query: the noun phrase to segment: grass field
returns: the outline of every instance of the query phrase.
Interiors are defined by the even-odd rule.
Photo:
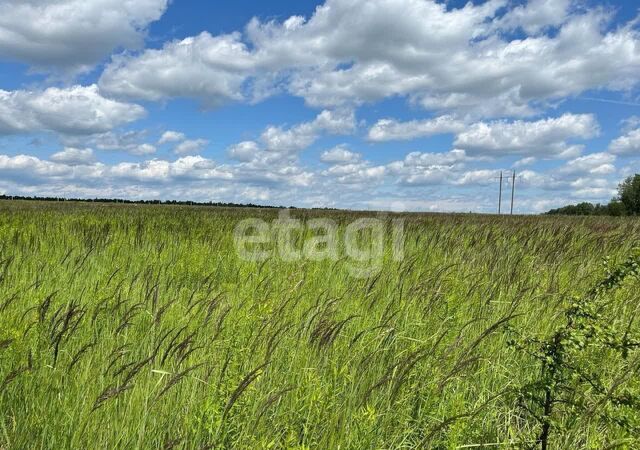
[[[542,420],[526,391],[541,374],[539,358],[525,349],[536,344],[536,337],[553,335],[575,303],[608,277],[603,260],[614,268],[628,260],[640,238],[639,219],[404,214],[404,259],[396,260],[386,251],[382,271],[367,278],[353,278],[348,272],[349,261],[243,261],[237,257],[232,230],[242,218],[274,219],[279,212],[270,210],[11,202],[0,202],[0,449],[224,448],[255,449],[539,448]],[[626,353],[621,357],[613,347],[577,346],[581,367],[589,367],[590,376],[562,379],[572,389],[557,387],[558,399],[551,414],[550,448],[638,448],[640,417],[635,401],[640,391],[639,358],[629,337],[640,331],[638,278],[619,276],[597,310],[598,323],[625,331]],[[344,225],[365,213],[293,211],[293,217],[329,217]]]

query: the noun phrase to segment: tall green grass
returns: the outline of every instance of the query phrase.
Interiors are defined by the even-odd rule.
[[[536,364],[508,343],[507,325],[526,334],[550,333],[573,295],[585,294],[603,275],[603,258],[622,262],[640,238],[638,219],[519,217],[405,214],[405,260],[395,262],[388,253],[381,273],[366,279],[351,278],[346,261],[246,262],[236,257],[232,233],[237,222],[249,216],[275,220],[278,211],[238,209],[4,202],[0,206],[0,449],[155,448],[289,448],[293,449],[534,448],[540,429],[509,391],[535,375]],[[636,448],[640,445],[628,428],[593,419],[563,422],[559,417],[551,448]],[[621,322],[629,323],[640,307],[637,281],[625,284],[609,305]],[[291,213],[297,217],[330,217],[344,226],[364,213],[300,211]],[[615,358],[602,354],[596,366],[613,381],[621,368]],[[640,393],[640,380],[635,375],[624,382],[630,392]],[[635,427],[640,423],[639,414],[629,411],[628,422]]]

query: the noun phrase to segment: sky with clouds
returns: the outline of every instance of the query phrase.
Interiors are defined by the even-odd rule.
[[[579,201],[608,202],[623,178],[640,170],[640,7],[632,1],[552,0],[322,0],[237,0],[230,2],[183,0],[0,0],[0,194],[210,201],[363,209],[494,212],[497,206],[500,173],[516,173],[516,213],[534,213]]]

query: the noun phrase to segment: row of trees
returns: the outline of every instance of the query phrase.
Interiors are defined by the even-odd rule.
[[[634,176],[630,176],[621,183],[618,188],[618,195],[607,204],[594,204],[587,202],[571,205],[556,209],[551,210],[546,214],[553,215],[599,215],[622,216],[640,216],[640,174],[635,174]]]
[[[249,203],[244,204],[224,202],[202,202],[175,200],[135,200],[108,198],[95,198],[91,199],[54,197],[22,196],[0,195],[0,200],[46,201],[49,202],[65,202],[114,203],[129,204],[152,205],[173,205],[192,206],[215,207],[238,208],[253,208],[276,209],[298,209],[294,206],[282,206],[264,205]],[[323,207],[311,208],[317,210],[335,210],[335,208]]]
[[[14,200],[37,201],[73,202],[111,203],[135,204],[154,205],[177,205],[200,206],[231,207],[256,208],[278,208],[282,209],[286,207],[280,206],[281,207],[259,205],[250,203],[244,204],[217,202],[198,202],[190,201],[162,200],[131,200],[123,199],[103,198],[85,199],[73,198],[26,196],[20,196],[0,195],[0,200]]]

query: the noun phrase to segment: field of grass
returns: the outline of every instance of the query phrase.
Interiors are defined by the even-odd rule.
[[[346,261],[243,261],[237,257],[232,234],[237,221],[247,217],[275,218],[279,212],[268,210],[14,202],[0,202],[0,449],[226,448],[260,449],[540,448],[541,421],[533,401],[528,401],[523,388],[540,376],[540,361],[525,349],[564,323],[568,308],[607,277],[603,260],[612,268],[627,261],[640,239],[640,220],[629,218],[499,217],[494,216],[405,214],[404,260],[395,261],[387,251],[381,272],[368,278],[352,278]],[[549,448],[640,448],[640,417],[635,401],[640,391],[640,359],[629,337],[640,331],[639,280],[620,276],[597,315],[607,325],[624,330],[628,345],[622,358],[615,350],[585,347],[580,360],[602,383],[571,390],[571,399],[554,404]],[[296,210],[293,217],[330,217],[344,226],[362,213]],[[629,400],[609,404],[614,392]],[[576,387],[584,380],[577,376],[565,382]]]

